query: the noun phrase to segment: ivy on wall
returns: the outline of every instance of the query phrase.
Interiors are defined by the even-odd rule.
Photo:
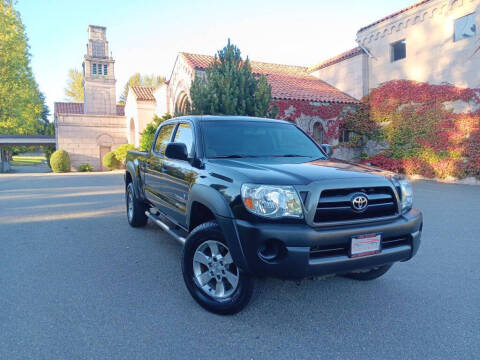
[[[298,123],[300,119],[304,118],[308,119],[323,120],[324,140],[326,142],[331,142],[339,138],[344,120],[344,116],[350,109],[351,105],[332,103],[324,103],[301,100],[276,100],[275,103],[278,108],[278,112],[277,119],[280,119]]]
[[[373,165],[390,170],[408,174],[417,174],[429,177],[444,178],[448,176],[458,177],[475,176],[480,177],[480,89],[464,89],[449,85],[435,85],[405,80],[395,80],[384,84],[371,91],[370,95],[363,100],[363,106],[368,108],[369,119],[379,126],[376,131],[391,145],[387,153],[376,155],[366,161]],[[463,104],[462,113],[454,112],[451,105],[457,103]],[[365,130],[364,123],[359,122],[357,126]],[[355,129],[355,123],[351,122],[351,126]]]

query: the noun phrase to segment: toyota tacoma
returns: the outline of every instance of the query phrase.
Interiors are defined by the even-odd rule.
[[[319,145],[296,125],[285,121],[246,117],[220,116],[186,116],[164,121],[157,130],[149,152],[128,151],[125,165],[126,205],[128,223],[134,227],[145,226],[149,219],[183,245],[182,268],[185,284],[192,297],[207,310],[221,314],[230,314],[240,311],[248,302],[252,294],[254,277],[270,277],[298,280],[304,278],[340,275],[359,280],[373,280],[385,274],[394,263],[410,260],[419,250],[423,222],[421,212],[412,206],[413,198],[411,184],[404,177],[375,168],[333,159],[329,145]]]

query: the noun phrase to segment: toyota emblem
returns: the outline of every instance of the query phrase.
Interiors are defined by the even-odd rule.
[[[358,212],[362,212],[365,211],[368,205],[368,199],[366,195],[361,193],[359,194],[355,194],[352,198],[351,203],[352,209]]]

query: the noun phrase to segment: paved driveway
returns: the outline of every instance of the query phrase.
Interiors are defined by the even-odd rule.
[[[384,277],[372,282],[361,282],[340,278],[297,283],[274,280],[258,280],[251,304],[242,313],[229,317],[214,316],[198,306],[184,288],[180,266],[180,246],[151,225],[143,229],[133,229],[128,226],[124,215],[122,177],[118,174],[39,175],[0,175],[0,359],[320,359],[480,359],[480,187],[419,182],[415,184],[416,205],[424,210],[425,220],[423,244],[416,258],[409,262],[398,264]]]

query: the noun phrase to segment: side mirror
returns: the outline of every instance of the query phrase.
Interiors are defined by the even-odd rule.
[[[331,145],[327,144],[321,144],[321,147],[324,152],[325,152],[329,159],[332,156],[333,152]]]
[[[182,160],[188,160],[188,156],[187,149],[186,145],[183,143],[168,143],[166,147],[165,152],[166,157],[173,159]]]

